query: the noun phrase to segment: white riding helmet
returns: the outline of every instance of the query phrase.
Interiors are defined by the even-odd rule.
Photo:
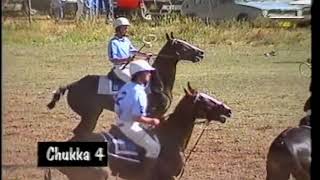
[[[131,61],[129,69],[131,76],[132,76],[137,73],[143,71],[153,71],[156,69],[152,67],[147,61],[143,60],[136,60],[132,62]]]
[[[117,18],[114,22],[114,28],[118,28],[117,27],[122,25],[129,26],[130,26],[130,23],[128,19],[124,17],[121,17]]]

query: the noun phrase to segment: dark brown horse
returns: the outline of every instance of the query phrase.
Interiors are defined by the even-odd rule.
[[[200,93],[191,88],[188,83],[188,90],[185,89],[185,95],[176,107],[173,113],[169,115],[168,119],[164,121],[155,129],[151,130],[159,139],[161,146],[161,152],[158,158],[158,162],[154,170],[152,180],[172,180],[181,172],[184,162],[184,158],[183,154],[186,143],[190,137],[193,130],[196,118],[203,118],[209,121],[218,121],[225,124],[227,117],[231,117],[231,109],[223,103],[203,93]],[[141,168],[143,168],[143,162],[137,164],[117,158],[109,154],[109,167],[113,175],[117,175],[122,178],[134,180],[143,180],[143,174],[141,174]],[[58,168],[58,170],[67,176],[71,180],[82,180],[93,179],[98,180],[107,179],[108,175],[108,172],[106,168],[80,167],[70,167],[68,168]],[[92,141],[95,142],[105,142],[105,137],[104,133],[92,133],[85,136],[75,136],[69,141],[88,142]]]
[[[309,110],[311,110],[311,94],[305,103],[304,106],[304,111],[307,112]]]
[[[312,80],[310,83],[309,90],[311,94],[310,95],[306,102],[305,101],[304,107],[304,111],[307,112],[309,110],[311,110],[311,103],[312,89],[313,88],[312,85]]]
[[[280,133],[280,134],[272,143],[267,156],[267,180],[288,180],[291,174],[297,180],[310,180],[311,149],[311,136],[310,117],[309,113],[300,120],[299,127],[289,128]]]
[[[310,180],[311,151],[311,126],[310,122],[311,114],[311,94],[306,101],[303,110],[307,113],[299,122],[299,127],[288,128],[279,134],[276,138],[272,143],[269,150],[267,157],[267,180],[288,180],[291,174],[297,180]],[[309,90],[312,94],[312,80],[309,87]]]
[[[148,98],[150,103],[149,111],[153,117],[161,117],[166,111],[169,108],[172,101],[172,90],[174,85],[176,72],[176,65],[181,60],[185,60],[194,62],[198,62],[203,59],[204,53],[202,50],[184,41],[177,39],[175,39],[171,32],[171,37],[166,33],[167,41],[163,48],[160,51],[153,65],[157,70],[151,81],[151,93]],[[99,75],[88,75],[79,80],[59,88],[54,93],[53,98],[47,106],[50,109],[54,108],[56,103],[64,93],[68,90],[67,101],[72,110],[81,116],[81,121],[78,126],[74,130],[74,134],[83,134],[92,132],[96,125],[99,116],[104,108],[113,111],[114,109],[114,100],[113,95],[98,95],[97,91],[99,79]]]
[[[311,94],[305,103],[304,106],[304,110],[306,113],[305,117],[303,117],[300,121],[299,126],[305,125],[307,126],[311,126],[310,122],[311,112]]]

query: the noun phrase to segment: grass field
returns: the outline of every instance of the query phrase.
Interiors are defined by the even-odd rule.
[[[284,29],[278,28],[255,28],[236,26],[230,28],[224,27],[210,26],[199,28],[200,23],[182,31],[187,25],[177,26],[178,22],[173,22],[173,24],[157,28],[137,25],[131,31],[135,43],[141,45],[140,39],[143,35],[138,32],[155,33],[159,38],[152,48],[145,51],[158,52],[164,43],[164,33],[172,31],[180,38],[188,40],[205,50],[205,59],[200,63],[179,63],[177,69],[177,76],[174,91],[174,107],[183,94],[183,89],[189,80],[192,86],[215,96],[231,107],[233,111],[233,117],[224,124],[212,123],[204,134],[186,167],[186,171],[183,179],[190,180],[198,179],[205,180],[213,179],[220,180],[259,180],[265,178],[265,166],[266,156],[270,143],[281,131],[290,126],[296,126],[303,115],[303,105],[309,94],[309,87],[310,79],[303,77],[299,74],[299,62],[305,60],[310,57],[310,30],[305,28]],[[54,110],[50,111],[45,107],[51,98],[51,92],[59,86],[79,79],[88,74],[106,74],[112,65],[105,58],[107,40],[112,36],[112,28],[104,25],[96,25],[85,30],[77,28],[86,26],[67,25],[44,22],[36,23],[30,28],[13,21],[8,21],[4,23],[3,72],[4,103],[3,124],[3,178],[9,180],[43,179],[43,169],[36,168],[37,158],[37,141],[64,141],[72,136],[71,130],[78,124],[79,117],[67,106],[65,99],[62,99]],[[114,115],[110,112],[104,111],[98,122],[97,131],[107,129],[112,122]],[[189,148],[195,141],[201,130],[201,125],[196,125]],[[263,54],[272,50],[276,51],[276,56],[267,57]],[[61,174],[53,171],[54,179],[64,179]]]

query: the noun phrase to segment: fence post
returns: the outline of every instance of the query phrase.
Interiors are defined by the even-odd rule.
[[[28,15],[29,25],[31,25],[31,0],[28,0]]]

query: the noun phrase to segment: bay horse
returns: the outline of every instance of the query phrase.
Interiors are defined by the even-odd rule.
[[[197,91],[190,87],[188,82],[188,89],[184,89],[186,95],[180,100],[173,113],[169,115],[167,120],[162,122],[159,126],[149,131],[157,136],[161,146],[161,151],[156,166],[153,170],[153,176],[151,180],[173,180],[182,170],[184,163],[184,157],[183,153],[191,135],[194,127],[194,123],[197,118],[207,119],[209,121],[217,121],[225,124],[227,118],[231,117],[232,111],[227,105],[208,95]],[[107,179],[109,175],[108,171],[111,171],[113,175],[126,179],[137,180],[143,180],[143,174],[141,174],[141,168],[143,168],[143,161],[139,163],[133,163],[112,155],[108,151],[109,169],[106,167],[61,167],[57,168],[59,171],[67,176],[69,180],[85,180],[89,179],[102,180]],[[74,136],[68,141],[79,142],[106,142],[106,133],[91,133],[84,136]],[[113,143],[109,141],[109,147],[112,147]],[[110,131],[117,127],[113,126]]]
[[[288,180],[291,174],[296,180],[310,180],[311,149],[311,133],[310,118],[311,114],[309,110],[306,116],[301,119],[298,127],[287,128],[287,129],[280,133],[272,143],[269,150],[267,157],[267,180]]]
[[[201,61],[204,56],[204,51],[182,40],[174,38],[171,31],[171,38],[166,32],[166,37],[167,41],[160,51],[153,64],[156,70],[153,75],[151,81],[151,92],[148,96],[149,104],[148,111],[152,117],[161,117],[171,105],[172,99],[172,90],[174,85],[176,73],[176,65],[181,60],[191,61],[195,63]],[[81,120],[77,127],[73,130],[74,134],[83,134],[92,132],[96,125],[98,119],[104,108],[114,112],[114,99],[113,95],[103,95],[97,94],[97,90],[99,81],[99,75],[87,75],[79,80],[64,86],[59,87],[54,93],[51,102],[46,106],[50,109],[54,108],[56,103],[64,93],[68,90],[67,99],[68,104],[74,112],[81,116]]]
[[[311,109],[311,94],[308,99],[306,101],[304,105],[304,111],[306,112]]]

